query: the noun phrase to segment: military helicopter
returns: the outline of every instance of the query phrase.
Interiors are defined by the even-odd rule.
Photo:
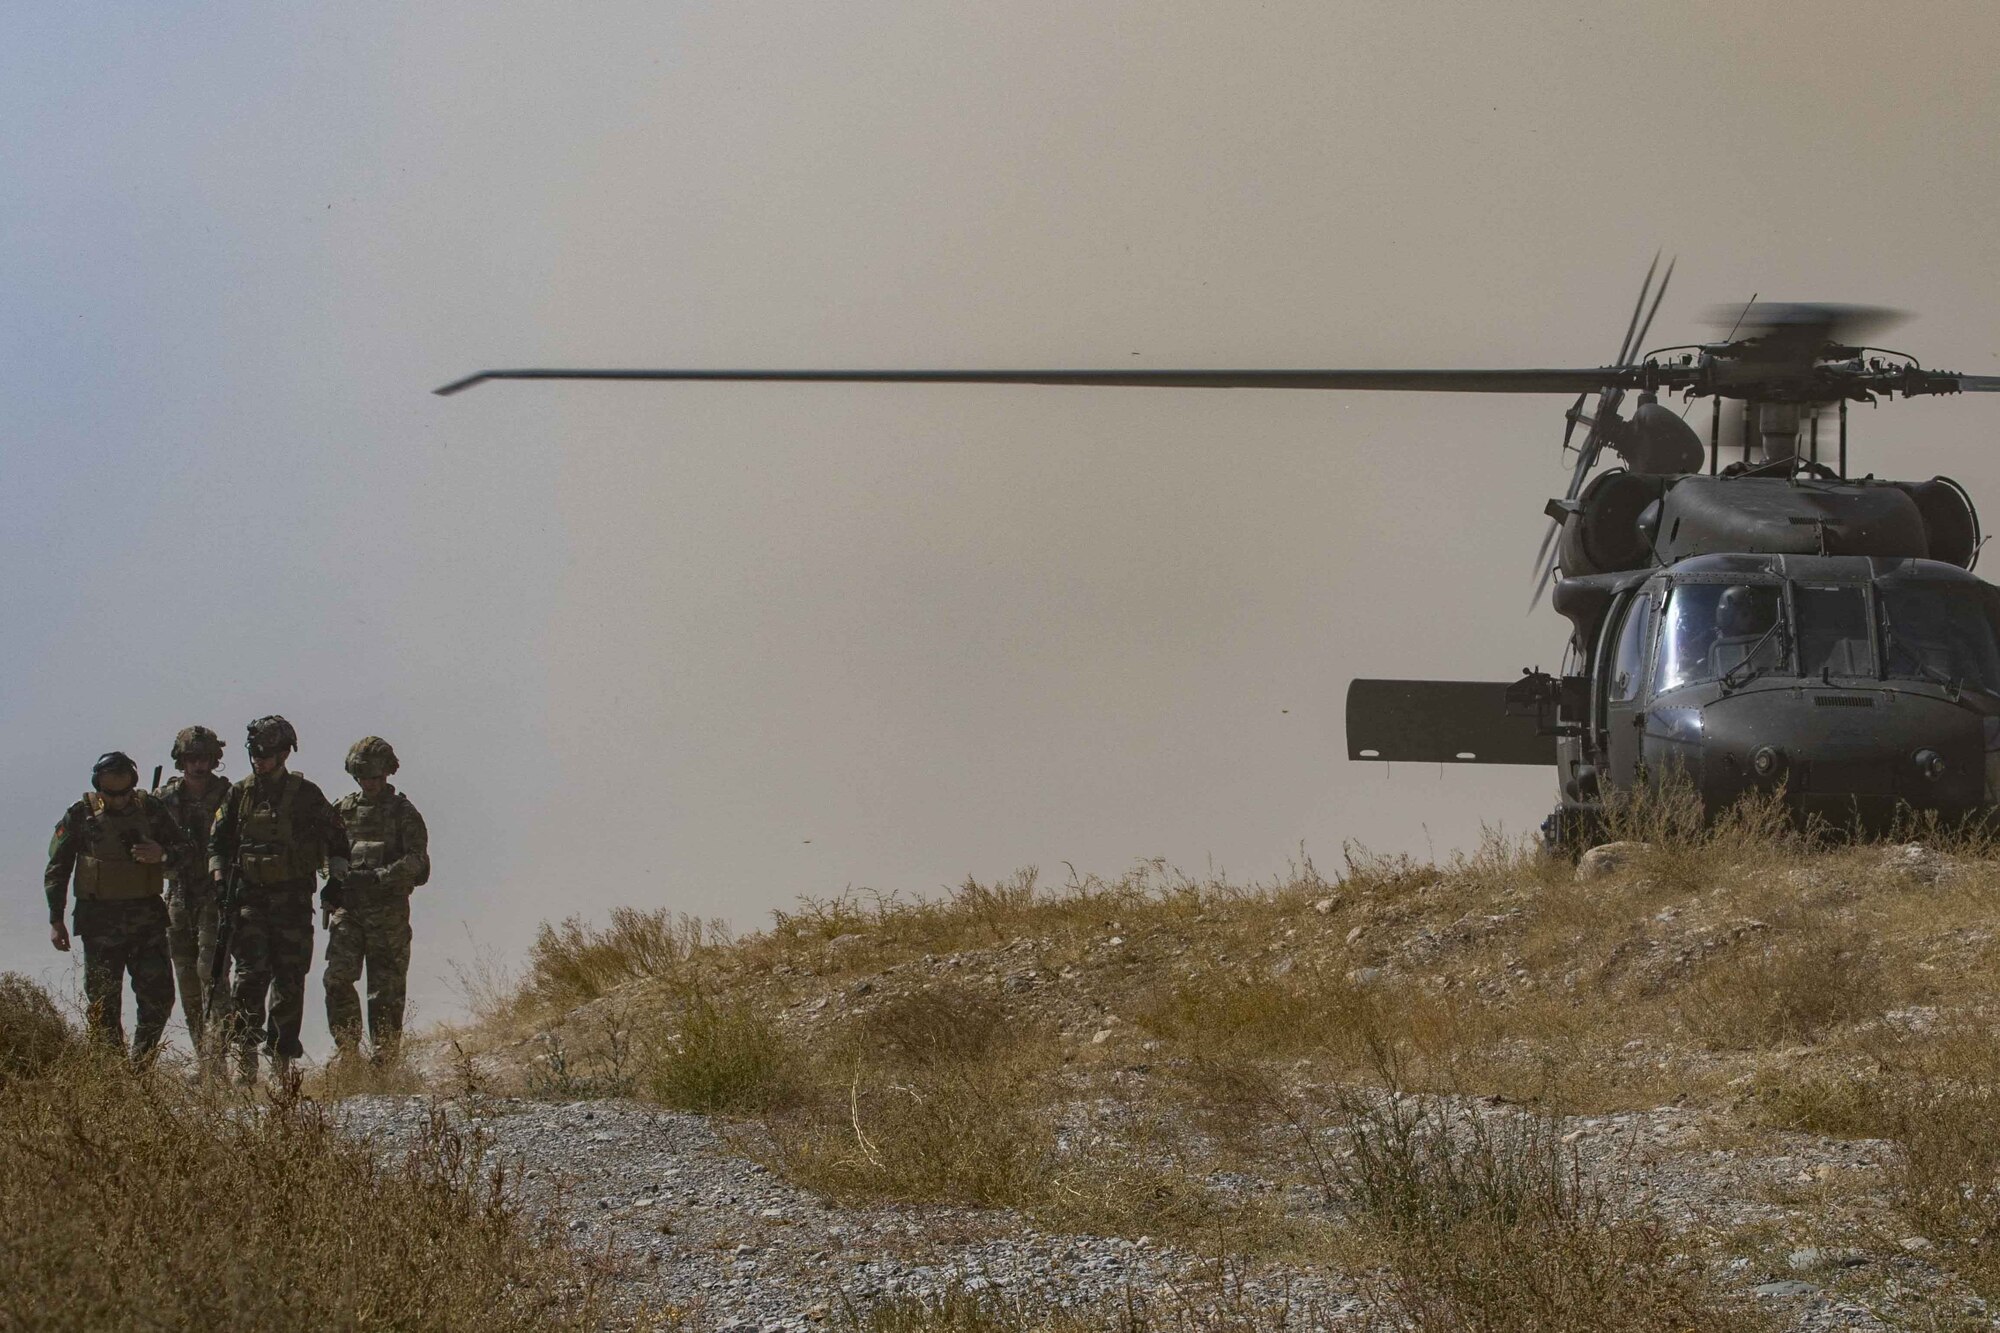
[[[1983,538],[1968,492],[1944,476],[1916,482],[1849,476],[1849,403],[2000,390],[2000,378],[1928,370],[1912,356],[1861,341],[1897,316],[1871,307],[1749,302],[1720,341],[1641,350],[1673,272],[1654,257],[1612,365],[1584,369],[898,370],[505,369],[480,371],[434,390],[448,396],[490,380],[890,382],[1573,394],[1562,443],[1577,454],[1566,494],[1548,501],[1535,596],[1552,583],[1554,607],[1572,626],[1561,672],[1526,670],[1513,681],[1353,680],[1345,716],[1350,760],[1553,765],[1560,797],[1544,833],[1570,845],[1591,840],[1607,797],[1682,774],[1712,814],[1755,792],[1779,793],[1798,818],[1877,830],[1911,809],[1967,818],[2000,808],[2000,591],[1972,575]],[[1710,400],[1706,440],[1664,396]],[[1620,464],[1596,470],[1608,449]]]

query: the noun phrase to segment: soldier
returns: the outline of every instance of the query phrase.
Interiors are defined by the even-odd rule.
[[[76,893],[74,928],[83,945],[86,995],[92,1034],[124,1050],[122,991],[129,973],[137,1010],[132,1057],[142,1063],[153,1055],[173,1006],[174,986],[167,941],[168,912],[161,895],[165,866],[184,852],[184,836],[162,803],[152,795],[138,791],[139,772],[129,756],[116,751],[102,755],[92,768],[92,790],[65,812],[51,840],[44,882],[51,922],[50,941],[57,950],[68,952],[72,943],[61,918],[72,873]]]
[[[344,765],[361,790],[335,803],[351,840],[351,866],[344,881],[329,880],[321,901],[330,914],[324,978],[328,1023],[342,1058],[357,1056],[363,1019],[355,985],[367,965],[367,1032],[376,1062],[394,1060],[401,1040],[411,942],[410,893],[429,879],[428,835],[424,820],[407,796],[388,782],[400,764],[389,742],[371,735],[353,744]]]
[[[313,951],[312,906],[317,873],[323,866],[335,881],[348,874],[349,840],[340,818],[317,786],[285,766],[297,743],[296,731],[283,717],[272,715],[249,723],[246,745],[254,773],[233,786],[217,816],[209,842],[209,870],[219,884],[233,871],[242,884],[231,938],[232,1006],[224,1026],[237,1048],[243,1082],[257,1078],[259,1040],[272,1054],[274,1071],[283,1075],[304,1051],[300,1041],[305,982]]]
[[[187,837],[187,852],[169,871],[167,902],[169,916],[168,939],[186,1027],[197,1051],[204,1050],[205,1010],[218,924],[216,895],[206,866],[208,838],[217,812],[231,788],[227,780],[217,776],[225,743],[211,729],[195,725],[177,732],[170,754],[179,776],[168,780],[156,793]]]

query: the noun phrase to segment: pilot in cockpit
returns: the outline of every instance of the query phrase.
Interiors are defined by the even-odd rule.
[[[1716,636],[1711,647],[1711,678],[1720,678],[1738,667],[1763,643],[1778,620],[1780,607],[1778,587],[1769,585],[1734,585],[1725,589],[1717,601],[1715,615]],[[1766,651],[1759,659],[1768,666],[1770,653]]]

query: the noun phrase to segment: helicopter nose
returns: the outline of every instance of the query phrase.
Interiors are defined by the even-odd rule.
[[[1988,802],[1988,749],[1988,732],[2000,741],[2000,727],[1946,699],[1893,691],[1784,690],[1738,694],[1695,709],[1656,710],[1646,729],[1643,758],[1656,772],[1682,767],[1697,784],[1707,808],[1719,811],[1751,793],[1784,791],[1788,804],[1837,822],[1893,812],[1898,807],[1968,812]]]

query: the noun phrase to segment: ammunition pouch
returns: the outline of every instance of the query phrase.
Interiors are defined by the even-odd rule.
[[[84,855],[76,860],[75,890],[78,900],[125,901],[159,896],[164,883],[164,870],[162,865]]]
[[[320,868],[320,858],[312,850],[296,847],[273,846],[252,847],[246,846],[239,851],[238,860],[245,883],[255,887],[261,887],[313,878]]]
[[[243,787],[239,811],[241,840],[237,856],[245,883],[256,888],[315,877],[322,864],[321,848],[296,842],[290,811],[303,780],[297,774],[287,773],[276,805],[256,803],[253,779]]]

